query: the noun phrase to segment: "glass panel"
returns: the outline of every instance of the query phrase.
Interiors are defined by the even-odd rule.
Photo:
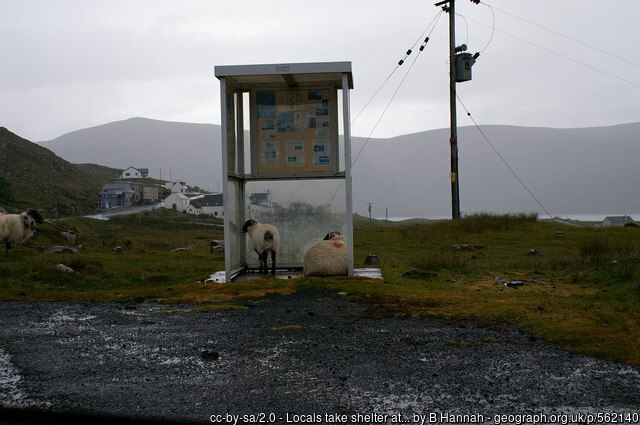
[[[225,242],[225,249],[229,249],[229,263],[226,271],[230,272],[239,269],[242,265],[243,260],[242,255],[242,251],[243,247],[242,242],[243,235],[241,230],[243,222],[239,222],[242,218],[240,212],[240,183],[235,180],[229,180],[228,185],[228,193],[230,202],[227,207],[228,214],[224,217],[228,220],[229,238]]]
[[[323,238],[328,232],[336,230],[346,233],[345,194],[344,179],[316,179],[313,180],[247,182],[246,187],[246,214],[244,219],[255,217],[259,222],[272,224],[278,228],[281,240],[281,246],[277,258],[277,264],[285,264],[297,267],[302,265],[304,253],[310,245]],[[253,252],[247,243],[246,253],[249,266],[254,267],[259,266],[257,254]]]

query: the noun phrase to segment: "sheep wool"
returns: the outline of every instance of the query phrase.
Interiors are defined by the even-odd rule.
[[[272,266],[271,271],[272,275],[275,275],[276,256],[280,246],[280,236],[276,227],[270,224],[261,224],[254,217],[245,222],[242,228],[243,232],[248,233],[251,248],[258,254],[260,263],[259,273],[268,273],[268,268],[267,261],[269,252],[271,254]]]
[[[13,244],[18,244],[23,242],[31,237],[35,231],[36,227],[36,223],[42,223],[43,219],[38,212],[32,209],[30,209],[20,214],[6,214],[0,215],[0,242],[4,242],[6,252],[10,251]]]
[[[348,256],[346,239],[340,232],[334,231],[326,235],[324,239],[313,244],[305,253],[304,257],[303,272],[305,276],[339,276],[348,275]]]

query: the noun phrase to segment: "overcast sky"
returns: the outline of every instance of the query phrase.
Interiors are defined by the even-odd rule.
[[[49,140],[71,131],[137,116],[163,120],[220,124],[219,82],[214,76],[215,65],[351,61],[355,88],[351,95],[351,117],[361,114],[352,126],[354,136],[388,137],[449,126],[448,51],[448,17],[445,13],[431,26],[441,10],[432,1],[332,0],[313,2],[295,0],[173,1],[0,0],[0,125],[32,141]],[[473,69],[473,81],[458,84],[458,95],[479,124],[566,127],[598,126],[640,121],[640,58],[638,54],[640,1],[550,0],[493,0],[476,5],[467,0],[457,0],[457,44],[466,43],[471,53],[482,52]],[[394,73],[398,61],[430,29],[432,38],[420,56],[417,48]],[[459,125],[472,124],[459,107]],[[391,74],[391,78],[368,106],[363,107]],[[390,100],[406,74],[406,79],[389,105]],[[387,104],[388,110],[373,130]]]

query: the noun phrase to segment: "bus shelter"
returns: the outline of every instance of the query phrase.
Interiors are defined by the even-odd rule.
[[[324,237],[330,231],[339,230],[345,235],[348,243],[349,275],[353,275],[353,233],[352,218],[351,139],[349,97],[353,82],[350,62],[329,62],[325,63],[304,63],[216,66],[215,75],[220,82],[225,254],[225,279],[230,281],[239,274],[254,272],[258,267],[258,256],[250,250],[242,225],[249,218],[274,225],[279,229],[281,245],[276,264],[278,272],[302,269],[304,253],[309,246]]]

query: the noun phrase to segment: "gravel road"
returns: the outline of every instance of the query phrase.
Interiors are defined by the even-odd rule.
[[[204,422],[287,422],[326,423],[345,420],[349,423],[391,423],[399,419],[409,423],[530,423],[587,423],[598,418],[620,423],[636,423],[640,412],[640,371],[632,367],[571,354],[513,328],[483,328],[470,323],[448,324],[437,320],[371,317],[364,306],[328,292],[306,291],[287,296],[275,295],[249,306],[248,310],[199,312],[189,305],[164,305],[148,302],[127,305],[114,303],[50,303],[0,302],[0,406],[42,409],[54,412],[76,412]]]

